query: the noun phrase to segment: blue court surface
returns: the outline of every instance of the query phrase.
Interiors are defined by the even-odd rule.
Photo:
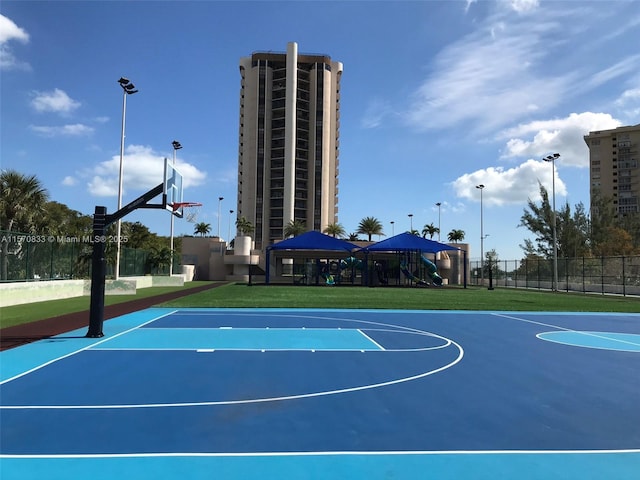
[[[493,479],[640,479],[640,314],[285,309],[172,309],[152,308],[107,321],[103,339],[84,338],[86,330],[72,332],[0,353],[0,479],[15,479],[274,479]]]

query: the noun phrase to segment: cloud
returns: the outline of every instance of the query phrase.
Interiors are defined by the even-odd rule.
[[[49,92],[33,92],[34,97],[31,102],[31,106],[38,112],[68,113],[80,107],[81,103],[72,99],[62,90],[57,88]]]
[[[501,15],[487,20],[481,28],[443,49],[434,60],[432,72],[413,94],[404,120],[419,129],[442,129],[459,126],[468,122],[476,133],[483,133],[502,127],[529,115],[531,111],[548,109],[560,102],[571,84],[576,80],[576,73],[571,72],[565,75],[553,75],[538,67],[546,60],[548,49],[543,47],[546,38],[555,32],[556,25],[551,22],[518,19]]]
[[[362,127],[367,129],[371,128],[375,128],[381,125],[384,118],[393,112],[388,102],[377,98],[370,102],[361,120]]]
[[[619,78],[626,78],[637,71],[640,66],[640,54],[629,56],[618,62],[593,74],[589,79],[587,79],[584,86],[589,90]]]
[[[477,0],[466,0],[465,11],[466,14],[469,10],[472,4],[477,2]]]
[[[589,153],[583,137],[592,131],[612,129],[622,125],[620,121],[605,113],[582,112],[584,113],[573,113],[564,118],[529,122],[500,132],[496,138],[507,141],[501,157],[503,159],[520,158],[541,158],[551,153],[560,153],[561,157],[556,163],[565,166],[569,166],[585,168],[589,166]]]
[[[528,199],[535,201],[540,200],[538,181],[550,191],[552,187],[552,176],[550,163],[530,159],[518,166],[507,169],[500,167],[491,167],[462,175],[451,184],[458,198],[462,198],[480,202],[480,192],[476,186],[482,184],[486,186],[482,191],[482,200],[485,205],[501,206],[510,204],[519,205],[526,203]],[[555,190],[557,195],[567,196],[566,184],[558,177],[556,164]]]
[[[123,196],[129,192],[142,193],[153,188],[163,181],[164,173],[164,155],[154,151],[150,146],[130,145],[126,149],[123,161]],[[94,196],[118,196],[118,191],[120,164],[120,155],[114,155],[111,159],[101,162],[84,174],[91,178],[87,185],[89,193]],[[176,167],[183,176],[183,189],[203,184],[206,178],[206,173],[189,163],[178,158],[176,162]]]
[[[29,128],[35,133],[40,136],[49,138],[63,136],[69,137],[86,136],[90,135],[94,132],[94,128],[83,124],[68,124],[70,125],[56,126],[42,126],[30,125]]]
[[[65,176],[61,183],[65,186],[73,186],[77,184],[77,180],[75,177],[71,176]]]
[[[28,33],[18,26],[6,16],[0,14],[0,70],[31,70],[28,63],[17,60],[8,44],[11,41],[15,40],[24,44],[28,43],[29,39]]]
[[[633,88],[624,91],[615,101],[614,104],[618,109],[620,114],[626,118],[631,120],[630,124],[637,122],[640,117],[640,88]]]
[[[524,13],[536,10],[539,6],[539,0],[506,0],[512,10],[518,13]]]

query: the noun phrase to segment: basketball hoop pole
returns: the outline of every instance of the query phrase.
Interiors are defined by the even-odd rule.
[[[173,272],[173,266],[174,244],[174,218],[175,216],[172,211],[170,222],[170,246],[171,256],[170,263],[169,276],[171,276]],[[182,149],[180,142],[174,140],[172,143],[173,151],[173,166],[175,169],[176,159],[176,153],[178,149]]]
[[[103,337],[104,307],[105,286],[106,282],[106,235],[107,227],[138,208],[165,208],[163,199],[162,204],[148,204],[150,200],[164,192],[164,182],[156,187],[134,200],[111,215],[107,215],[105,206],[96,206],[94,211],[93,226],[93,243],[92,260],[91,283],[90,312],[89,326],[86,338],[98,338]]]

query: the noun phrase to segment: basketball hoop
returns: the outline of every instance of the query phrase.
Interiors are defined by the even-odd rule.
[[[194,223],[196,222],[202,206],[202,204],[197,202],[177,202],[172,205],[173,213],[180,217],[184,216],[188,223]],[[187,213],[183,213],[183,210],[186,208],[190,209]]]

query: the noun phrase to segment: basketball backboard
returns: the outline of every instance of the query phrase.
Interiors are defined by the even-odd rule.
[[[180,218],[183,217],[183,207],[174,208],[174,204],[178,204],[183,202],[183,176],[169,159],[165,158],[164,171],[164,182],[163,199],[165,208],[171,212],[174,215]]]

